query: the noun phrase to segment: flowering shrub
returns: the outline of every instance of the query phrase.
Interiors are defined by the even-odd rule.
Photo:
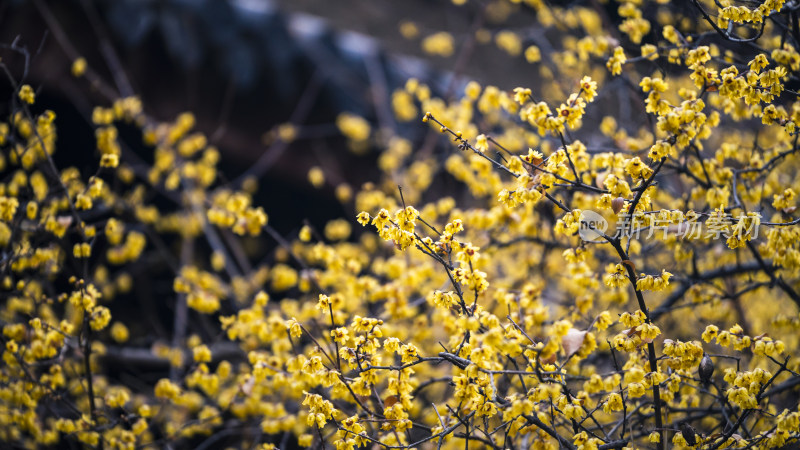
[[[539,85],[506,90],[469,81],[459,98],[437,98],[423,82],[412,79],[390,96],[397,122],[421,119],[431,131],[446,134],[438,153],[398,135],[377,133],[366,119],[346,112],[334,121],[354,152],[381,147],[375,178],[355,193],[341,184],[336,196],[353,208],[351,216],[332,219],[321,231],[306,224],[296,236],[283,237],[269,225],[268,212],[254,202],[255,179],[226,182],[216,169],[221,157],[187,112],[164,124],[153,119],[136,97],[118,98],[94,109],[96,172],[55,165],[53,152],[78,151],[57,140],[55,116],[20,75],[2,65],[13,94],[0,130],[0,242],[2,279],[0,397],[0,440],[10,446],[33,447],[65,442],[99,448],[249,446],[364,448],[771,448],[796,445],[800,434],[798,342],[800,338],[800,254],[796,202],[800,108],[794,88],[800,75],[798,12],[794,3],[668,2],[620,2],[601,10],[586,6],[564,9],[533,0],[491,3],[479,12],[499,24],[516,10],[536,18],[536,33],[528,36],[508,28],[479,29],[474,39],[539,67]],[[171,271],[174,295],[154,300],[172,309],[172,342],[151,342],[147,328],[113,312],[137,279],[147,279],[152,261],[162,261]],[[400,31],[434,55],[459,53],[459,41],[441,30],[423,37],[414,23],[403,21]],[[136,128],[152,156],[150,165],[129,159],[117,126]],[[164,362],[153,380],[116,376],[115,367]],[[253,238],[277,242],[278,248],[268,260],[246,249]],[[74,60],[72,73],[95,84],[100,77],[83,58]],[[325,167],[315,167],[307,174],[314,187],[326,187]],[[276,138],[291,141],[297,130],[284,125]],[[443,176],[458,180],[458,189],[437,183]],[[639,112],[622,123],[625,108]],[[7,51],[29,55],[15,43]],[[588,210],[600,217],[587,225]],[[700,228],[687,234],[687,222]]]

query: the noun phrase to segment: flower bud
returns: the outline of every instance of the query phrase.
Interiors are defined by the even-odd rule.
[[[621,197],[617,197],[612,200],[611,205],[613,210],[615,214],[618,214],[621,209],[623,208],[625,200]]]
[[[679,427],[680,431],[684,439],[688,445],[693,446],[697,444],[696,433],[695,429],[691,425],[686,422],[680,422]]]
[[[705,353],[699,365],[698,372],[701,380],[704,384],[708,384],[710,381],[714,371],[714,365],[712,359]]]

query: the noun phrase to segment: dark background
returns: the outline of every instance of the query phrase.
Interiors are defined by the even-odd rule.
[[[37,92],[37,107],[55,110],[60,143],[56,161],[89,172],[96,163],[94,132],[89,119],[94,105],[110,106],[108,95],[85,79],[71,76],[70,67],[75,55],[83,56],[113,90],[124,95],[140,95],[147,115],[157,120],[170,121],[185,110],[195,113],[198,130],[204,132],[223,154],[220,172],[235,180],[267,151],[272,163],[258,174],[260,188],[256,200],[270,215],[270,222],[282,233],[294,232],[306,218],[319,227],[332,217],[353,214],[334,200],[333,186],[344,181],[356,191],[363,182],[378,180],[374,162],[381,148],[375,147],[360,157],[348,151],[334,124],[336,116],[346,110],[371,120],[374,129],[387,125],[419,145],[428,131],[421,123],[396,124],[391,117],[391,92],[413,76],[429,84],[435,94],[452,97],[459,94],[467,78],[509,89],[530,83],[538,71],[521,57],[511,58],[492,45],[474,45],[474,31],[479,26],[492,30],[492,19],[511,18],[511,25],[529,23],[529,11],[498,9],[480,16],[474,7],[456,7],[449,1],[401,1],[382,0],[292,1],[241,0],[235,1],[41,0],[5,1],[0,8],[0,43],[24,46],[33,54],[26,80]],[[452,32],[457,42],[455,54],[448,58],[425,56],[420,49],[420,38],[441,30]],[[271,148],[267,133],[283,122],[301,126],[300,138],[282,151]],[[306,180],[309,167],[323,165],[329,182],[327,189],[314,190]],[[141,147],[137,133],[123,128],[119,131],[126,144],[148,162],[152,151]],[[401,36],[397,25],[404,20],[412,20],[420,30],[420,37],[408,41]],[[5,50],[1,56],[8,66],[20,73],[24,66],[21,57]],[[10,95],[10,86],[3,85],[1,95]]]

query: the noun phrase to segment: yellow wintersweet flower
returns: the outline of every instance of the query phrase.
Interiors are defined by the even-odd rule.
[[[497,33],[495,37],[495,41],[498,47],[503,50],[511,56],[518,56],[522,51],[522,42],[517,34],[511,31],[505,30]]]
[[[33,90],[30,85],[24,84],[19,88],[18,97],[24,102],[29,104],[33,104],[35,100],[35,95]]]
[[[325,181],[325,176],[323,171],[319,166],[314,166],[309,170],[308,175],[308,180],[315,188],[319,189],[324,185]]]
[[[129,332],[126,326],[121,322],[116,321],[111,327],[110,331],[111,335],[115,342],[119,343],[123,343],[127,341],[129,337]]]
[[[422,42],[422,47],[423,51],[429,54],[438,56],[447,57],[452,55],[454,51],[454,40],[451,34],[444,32],[440,32],[427,36]]]
[[[527,47],[524,53],[527,62],[532,63],[539,62],[541,59],[541,51],[536,45]]]
[[[580,82],[581,92],[581,96],[588,102],[592,102],[597,95],[597,82],[592,80],[589,76],[584,76]]]
[[[623,48],[618,46],[614,50],[612,57],[607,61],[606,65],[612,75],[617,75],[621,74],[622,70],[622,66],[627,60]]]
[[[71,68],[71,72],[73,76],[77,77],[81,77],[85,73],[87,66],[87,62],[85,58],[79,57],[73,61]]]

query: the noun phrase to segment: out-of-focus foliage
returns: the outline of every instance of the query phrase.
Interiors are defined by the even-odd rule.
[[[190,112],[160,124],[136,96],[108,100],[91,114],[97,142],[92,173],[54,164],[54,152],[80,151],[59,140],[53,113],[21,75],[6,69],[4,81],[14,91],[0,129],[0,227],[3,365],[0,369],[0,441],[28,447],[67,441],[89,447],[195,446],[383,448],[771,448],[796,446],[800,431],[798,355],[800,316],[797,192],[800,53],[798,6],[793,2],[578,2],[565,9],[534,0],[477,2],[455,1],[477,24],[467,37],[422,28],[398,18],[398,32],[435,57],[458,56],[474,45],[495,46],[511,61],[522,60],[538,66],[538,84],[507,89],[470,81],[452,97],[439,98],[423,80],[412,79],[391,93],[392,116],[376,124],[349,112],[331,120],[352,152],[381,149],[371,181],[357,189],[333,182],[323,163],[307,172],[311,186],[331,189],[351,213],[318,229],[305,224],[295,236],[281,236],[268,222],[282,211],[266,211],[255,202],[258,183],[252,176],[229,181],[217,171],[224,152],[212,146]],[[153,342],[147,328],[127,320],[122,302],[135,284],[165,276],[152,270],[154,260],[169,266],[173,294],[154,300],[172,310],[172,342]],[[118,375],[119,367],[163,363],[152,381]],[[431,131],[416,141],[386,125],[419,120]],[[149,153],[144,160],[132,156],[120,129],[135,130]],[[72,74],[92,84],[101,78],[85,60],[75,59]],[[299,130],[287,123],[269,135],[275,142],[293,142]],[[257,239],[278,244],[267,256],[252,250]],[[6,51],[31,56],[14,42]],[[518,15],[536,19],[521,26],[513,21]]]

